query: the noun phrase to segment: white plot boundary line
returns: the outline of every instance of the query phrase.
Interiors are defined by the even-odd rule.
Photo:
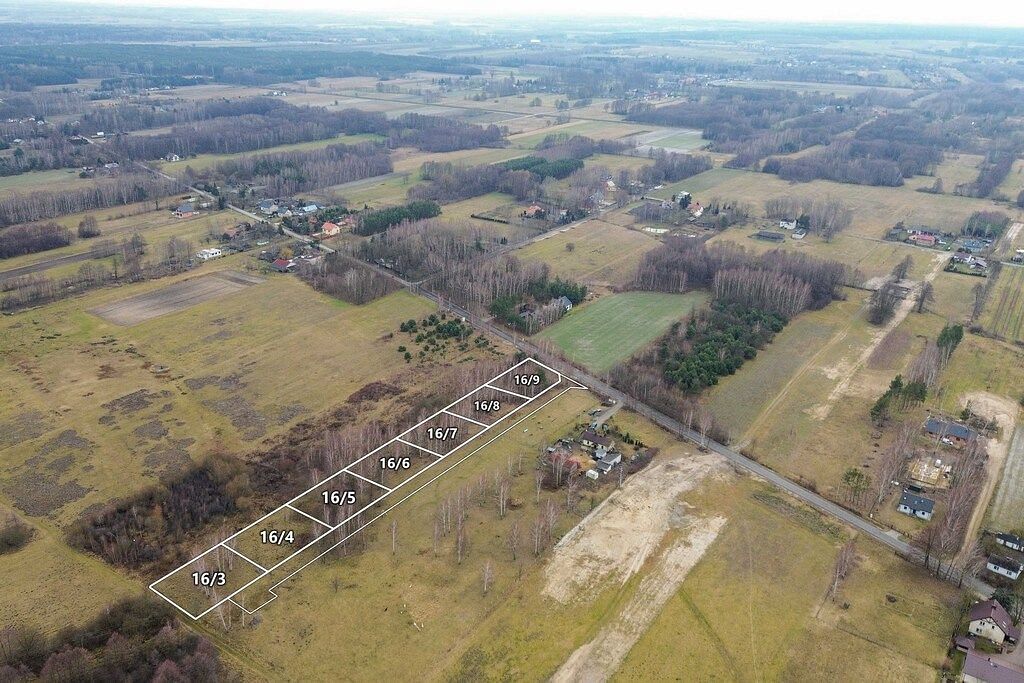
[[[526,358],[472,390],[400,434],[377,447],[340,470],[302,492],[277,508],[269,512],[153,582],[148,586],[152,591],[173,606],[194,620],[198,620],[225,602],[230,601],[234,604],[233,597],[287,563],[300,553],[313,546],[316,542],[339,528],[417,477],[444,460],[452,454],[516,413],[557,386],[570,381],[576,387],[583,388],[577,382],[535,359]],[[407,444],[402,438],[479,391],[486,388],[494,389],[524,399],[524,402],[468,438],[443,456],[435,453],[437,459],[405,480],[397,487],[390,489],[377,482],[369,481],[387,490],[384,494],[367,505],[353,513],[306,545],[298,549],[291,555],[272,566],[263,570],[264,573],[246,583],[196,616],[159,591],[156,586],[178,572],[188,567],[201,558],[223,547],[245,559],[255,566],[260,567],[257,563],[227,545],[231,540],[268,519],[279,512],[296,509],[292,504],[336,477],[344,473],[357,476],[349,468],[398,440]],[[528,397],[493,386],[491,383],[518,369],[526,363],[533,363],[556,376],[556,380],[532,397]],[[351,533],[356,533],[381,515],[377,516]],[[394,505],[399,504],[420,489],[418,488]],[[395,506],[391,505],[382,515]],[[476,448],[470,454],[475,453],[480,448]],[[467,455],[454,464],[464,460]],[[522,420],[518,420],[513,424],[517,424]],[[351,534],[340,542],[344,542]]]
[[[239,591],[233,594],[229,601],[251,616],[268,604],[279,597],[275,590],[359,532],[394,509],[441,477],[445,475],[464,461],[506,434],[510,430],[536,413],[568,391],[575,389],[585,389],[581,384],[574,386],[568,386],[538,406],[532,411],[509,425],[504,429],[453,463],[448,467],[420,485],[400,500],[394,503],[322,552],[268,588],[267,592],[274,596],[250,610],[237,602],[233,598]]]

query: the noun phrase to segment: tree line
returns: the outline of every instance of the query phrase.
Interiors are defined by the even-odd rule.
[[[356,145],[332,144],[319,149],[277,152],[247,155],[215,164],[214,172],[233,184],[245,183],[260,186],[266,196],[277,197],[288,196],[315,189],[389,173],[393,170],[390,157],[386,148],[377,143],[361,143]]]
[[[87,187],[52,190],[38,190],[26,193],[13,193],[0,198],[0,228],[16,224],[45,220],[61,216],[95,209],[135,203],[150,199],[162,198],[180,191],[181,185],[176,181],[146,174],[130,174],[99,180]]]

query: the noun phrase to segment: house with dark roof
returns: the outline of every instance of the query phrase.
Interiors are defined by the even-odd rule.
[[[610,449],[614,441],[609,437],[598,433],[593,429],[588,428],[581,433],[579,441],[585,448],[596,449],[601,446],[606,449]]]
[[[986,564],[986,568],[993,573],[1003,576],[1015,581],[1019,578],[1023,569],[1021,563],[1010,558],[998,555],[990,555]]]
[[[962,680],[966,683],[1024,683],[1024,672],[1008,663],[975,651],[969,651],[966,655],[962,672]]]
[[[898,511],[909,516],[913,516],[925,520],[931,520],[934,510],[934,501],[906,490],[904,490],[897,507]]]
[[[1006,533],[996,533],[995,538],[997,544],[1002,545],[1012,550],[1020,552],[1024,552],[1024,540],[1014,534]]]
[[[1012,619],[1004,607],[996,599],[989,599],[975,604],[971,609],[968,616],[969,620],[968,632],[976,636],[983,637],[997,644],[1003,644],[1004,642],[1017,643],[1020,637],[1020,628],[1014,625]]]
[[[933,417],[930,417],[925,424],[925,431],[930,435],[940,438],[945,442],[958,448],[962,448],[968,443],[978,438],[979,434],[975,431],[959,423],[948,421]]]
[[[564,312],[566,312],[572,309],[573,305],[572,301],[568,297],[564,296],[559,296],[555,301]]]
[[[192,217],[196,212],[194,205],[189,202],[183,202],[174,210],[173,215],[177,217]]]

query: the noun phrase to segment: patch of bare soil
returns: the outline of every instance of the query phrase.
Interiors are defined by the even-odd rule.
[[[43,516],[52,514],[66,505],[84,497],[90,491],[75,481],[60,483],[57,477],[38,470],[25,472],[9,480],[4,487],[4,491],[19,509],[31,516]]]
[[[696,524],[677,499],[682,494],[693,489],[711,475],[725,475],[729,470],[720,456],[708,453],[684,456],[652,465],[629,479],[558,543],[545,569],[546,582],[542,593],[563,604],[592,593],[588,590],[606,581],[626,582],[659,546],[669,529]]]
[[[161,439],[168,434],[168,430],[160,420],[151,420],[136,427],[132,432],[133,435],[144,440],[157,440]]]
[[[0,422],[0,448],[4,448],[17,445],[42,436],[50,427],[45,415],[38,411],[28,411],[11,417]]]
[[[144,389],[139,390],[122,396],[100,406],[113,413],[131,414],[147,408],[159,397],[170,397],[170,392],[165,390],[157,394]]]
[[[989,439],[987,444],[988,458],[986,465],[986,477],[968,528],[964,538],[964,548],[968,547],[976,537],[991,498],[1006,462],[1010,443],[1013,436],[1019,408],[1017,404],[1011,399],[986,392],[967,392],[961,399],[965,406],[969,404],[971,412],[987,420],[993,421],[999,426],[1000,432],[998,438]]]
[[[683,531],[684,537],[676,541],[663,553],[650,573],[641,580],[636,592],[618,614],[602,627],[594,639],[577,649],[550,679],[555,682],[602,682],[608,680],[618,668],[632,647],[647,630],[668,600],[674,595],[687,576],[717,537],[726,521],[723,517],[694,517],[688,518],[689,524]]]

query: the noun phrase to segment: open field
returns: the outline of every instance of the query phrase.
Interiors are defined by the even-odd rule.
[[[907,186],[893,188],[855,185],[818,180],[807,183],[788,183],[771,174],[725,169],[714,169],[665,188],[653,196],[665,198],[682,189],[691,191],[699,201],[702,193],[710,197],[751,202],[757,215],[763,211],[763,200],[775,197],[808,197],[817,199],[837,198],[854,212],[851,226],[843,233],[866,237],[881,239],[896,222],[902,221],[909,226],[923,226],[944,231],[959,232],[970,215],[975,211],[995,209],[998,205],[989,200],[947,195],[934,195],[915,191]],[[1019,212],[1010,210],[1011,217],[1018,221]]]
[[[538,338],[553,341],[566,357],[596,373],[605,373],[616,364],[627,359],[666,332],[673,323],[681,321],[695,308],[703,304],[708,299],[704,293],[672,294],[653,292],[628,292],[599,297],[596,301],[577,307],[556,323],[538,334]]]
[[[178,282],[150,292],[111,303],[89,310],[93,313],[114,324],[125,326],[135,325],[153,318],[181,311],[208,300],[227,295],[263,281],[261,278],[235,271],[220,271],[207,275],[203,275]]]
[[[0,482],[0,499],[32,517],[49,517],[65,525],[87,507],[129,494],[164,477],[171,476],[215,447],[243,451],[259,440],[279,433],[298,421],[329,409],[365,384],[415,370],[401,362],[394,346],[381,343],[381,337],[396,330],[401,321],[421,317],[434,309],[429,303],[402,291],[358,308],[317,294],[293,276],[275,275],[263,283],[125,328],[113,325],[85,310],[115,306],[124,300],[164,290],[170,284],[194,278],[194,274],[99,291],[0,320],[3,360],[0,364],[1,457],[5,466]],[[238,269],[248,257],[235,255],[206,265],[211,271]]]
[[[981,325],[988,333],[1011,342],[1024,340],[1024,267],[1004,265],[1000,271],[994,287],[989,294],[980,321]]]
[[[120,598],[141,593],[142,589],[135,581],[125,577],[98,559],[85,556],[72,550],[65,544],[61,532],[44,523],[34,523],[34,536],[26,546],[16,552],[0,555],[0,572],[4,576],[5,590],[0,591],[0,627],[23,624],[37,628],[48,636],[71,624],[77,624],[97,616],[112,602]]]
[[[908,274],[911,279],[920,278],[929,268],[929,264],[938,252],[926,250],[902,243],[862,237],[857,235],[842,233],[829,242],[813,235],[807,235],[803,240],[792,240],[788,233],[785,241],[779,243],[769,242],[751,237],[761,226],[777,230],[777,226],[765,221],[759,221],[752,225],[733,227],[711,238],[710,243],[732,242],[757,253],[762,253],[781,248],[823,259],[839,261],[860,272],[864,280],[889,275],[894,267],[909,255],[914,261]],[[966,285],[971,278],[961,278],[960,282]]]
[[[177,218],[164,208],[154,210],[150,203],[119,207],[120,213],[116,209],[69,215],[55,220],[75,232],[78,223],[87,215],[95,216],[101,235],[96,239],[75,239],[66,247],[0,260],[0,279],[35,272],[42,272],[55,267],[92,260],[90,253],[99,242],[110,240],[118,243],[123,239],[128,239],[137,232],[147,241],[147,253],[143,257],[163,254],[165,244],[171,237],[190,242],[197,248],[219,237],[223,230],[238,223],[240,216],[230,211],[203,213],[190,218]],[[173,199],[165,199],[163,205],[173,205]]]
[[[1018,426],[1010,440],[1007,459],[987,513],[987,527],[999,530],[1019,530],[1024,528],[1024,426]]]
[[[625,285],[632,281],[637,266],[644,253],[658,246],[659,242],[649,234],[620,226],[602,219],[596,219],[580,224],[572,229],[538,241],[516,252],[517,256],[525,260],[539,260],[548,264],[556,275],[590,284]]]
[[[924,188],[931,188],[937,177],[943,181],[943,194],[952,194],[959,184],[971,183],[977,178],[979,165],[985,158],[981,155],[947,153],[943,157],[943,161],[936,167],[932,176],[916,176],[906,181],[906,186],[913,189]]]
[[[875,89],[903,94],[908,94],[912,92],[909,88],[885,87],[840,83],[827,83],[796,81],[725,79],[714,83],[718,85],[746,88],[759,88],[786,89],[804,93],[809,92],[830,93],[840,97],[848,97]]]
[[[728,517],[722,532],[612,678],[616,681],[664,680],[681,676],[687,680],[886,680],[893,671],[895,680],[930,680],[943,658],[950,617],[947,605],[955,591],[864,540],[857,545],[861,561],[842,588],[835,604],[825,595],[841,532],[827,521],[748,479],[728,482],[717,481],[684,498],[698,509]],[[858,670],[854,677],[846,674],[854,659]],[[833,640],[843,643],[837,652],[830,651]],[[808,639],[824,644],[808,648]],[[888,602],[885,595],[896,595],[896,602]]]
[[[37,171],[5,176],[0,176],[0,198],[13,194],[26,194],[35,191],[71,190],[89,186],[94,184],[94,180],[90,178],[80,178],[78,175],[79,169],[57,169],[45,171]]]

